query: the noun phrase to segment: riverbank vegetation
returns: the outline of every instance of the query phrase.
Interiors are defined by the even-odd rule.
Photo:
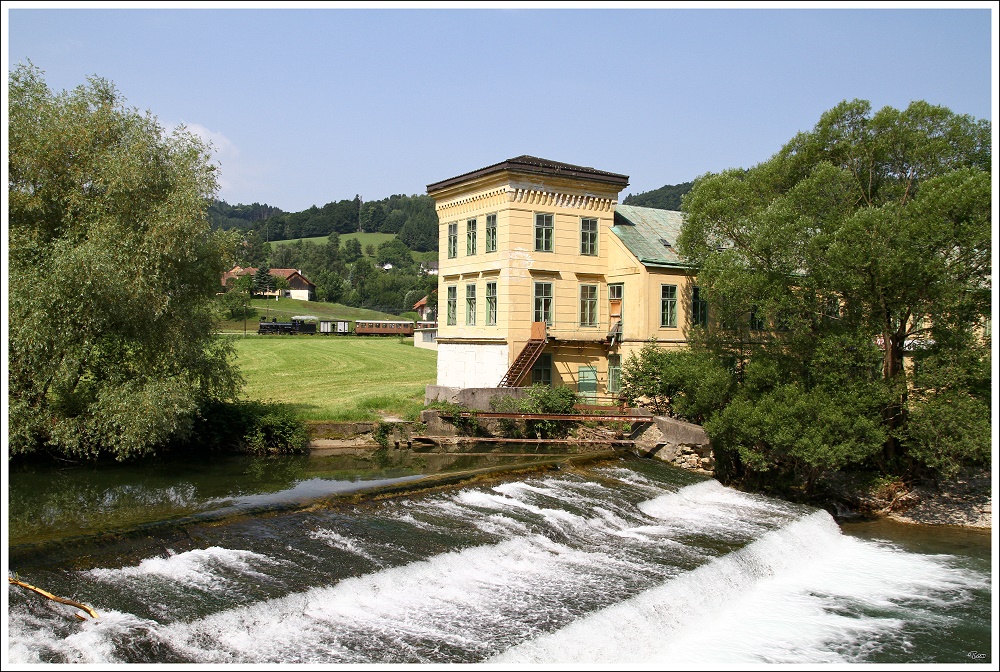
[[[9,453],[12,457],[46,454],[70,459],[135,458],[194,443],[261,452],[305,447],[284,410],[271,404],[239,402],[242,380],[231,341],[217,337],[214,299],[220,276],[232,259],[232,237],[212,231],[205,209],[218,187],[209,147],[183,127],[168,132],[151,113],[129,108],[111,83],[96,77],[70,92],[50,91],[40,70],[29,64],[16,66],[9,74]],[[241,430],[205,437],[224,413],[239,415]]]
[[[866,101],[845,102],[823,115],[814,130],[797,135],[771,159],[748,170],[732,170],[698,179],[682,203],[687,219],[678,247],[698,270],[699,298],[707,300],[713,317],[707,326],[690,325],[691,352],[670,353],[648,348],[622,366],[626,397],[650,399],[668,413],[703,423],[712,440],[721,479],[809,492],[825,474],[849,469],[905,477],[951,477],[965,465],[989,462],[990,452],[991,161],[990,124],[917,101],[904,110],[888,108],[873,112]]]

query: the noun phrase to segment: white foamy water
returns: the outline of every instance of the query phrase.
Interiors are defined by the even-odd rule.
[[[248,551],[209,547],[161,557],[148,558],[136,566],[117,569],[95,569],[85,573],[97,580],[109,583],[133,583],[154,578],[202,590],[220,590],[228,587],[227,572],[262,578],[267,574],[260,569],[275,564],[274,560],[264,555]]]
[[[158,661],[195,661],[205,663],[409,663],[477,662],[668,667],[774,663],[850,662],[863,659],[905,625],[948,626],[938,605],[963,599],[971,590],[988,586],[988,578],[955,566],[948,557],[911,554],[885,544],[845,537],[829,514],[731,490],[711,480],[675,490],[628,470],[616,470],[633,489],[631,501],[604,484],[547,478],[403,502],[374,516],[368,537],[357,520],[341,529],[315,524],[301,532],[299,553],[318,566],[319,583],[274,597],[204,604],[207,611],[188,616],[165,604],[146,604],[152,620],[96,603],[101,620],[82,624],[58,622],[22,607],[11,615],[11,661],[132,662],[146,654]],[[282,541],[281,557],[217,546],[144,561],[130,568],[90,570],[84,578],[136,593],[165,582],[203,594],[262,584],[295,586],[295,562]],[[425,541],[431,550],[454,539],[458,547],[394,566],[386,550]],[[378,569],[359,576],[338,575],[338,559],[346,552],[372,562]],[[157,595],[156,601],[184,600],[184,592]],[[323,548],[336,551],[325,566]]]
[[[321,529],[309,533],[310,538],[322,540],[333,548],[337,548],[370,560],[376,564],[381,564],[381,562],[365,549],[364,544],[342,534],[330,529]]]
[[[665,666],[675,668],[774,663],[859,663],[879,645],[871,640],[888,637],[906,621],[922,621],[929,627],[940,626],[948,617],[937,615],[935,607],[959,599],[969,589],[988,587],[988,578],[951,567],[945,558],[903,552],[891,546],[845,537],[828,513],[817,512],[766,535],[741,550],[722,557],[623,602],[587,616],[562,629],[514,647],[488,661],[499,663],[549,663]],[[648,502],[648,508],[663,512],[677,501]]]

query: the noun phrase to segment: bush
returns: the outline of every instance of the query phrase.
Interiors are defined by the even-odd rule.
[[[496,397],[491,400],[490,404],[492,412],[507,413],[550,414],[575,414],[574,406],[577,402],[577,395],[568,387],[550,387],[539,383],[527,389],[527,393],[524,397],[518,398],[512,396]],[[525,432],[538,438],[551,438],[565,435],[567,430],[565,423],[553,420],[526,420],[524,424]],[[499,421],[499,428],[502,434],[512,438],[522,435],[521,426],[517,421],[509,419]]]
[[[240,401],[232,403],[219,403],[212,406],[205,412],[196,424],[194,436],[188,447],[219,452],[239,452],[257,455],[303,453],[307,451],[309,440],[309,433],[303,421],[296,416],[292,409],[285,405],[272,402],[250,401]]]
[[[631,406],[644,401],[658,414],[681,418],[696,423],[702,423],[714,412],[724,407],[733,392],[733,377],[730,371],[722,365],[709,353],[690,350],[665,350],[657,346],[654,340],[646,343],[638,355],[633,354],[625,362],[622,368],[622,396]]]

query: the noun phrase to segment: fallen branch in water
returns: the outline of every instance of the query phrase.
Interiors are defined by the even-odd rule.
[[[34,592],[56,602],[69,605],[83,610],[89,614],[92,618],[97,619],[98,615],[96,611],[89,607],[81,603],[54,595],[44,590],[22,581],[12,576],[8,576],[9,583],[17,585]],[[84,620],[82,616],[76,614],[77,618]]]

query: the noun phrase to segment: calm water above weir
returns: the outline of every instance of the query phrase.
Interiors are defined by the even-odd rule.
[[[360,457],[233,459],[182,468],[166,464],[140,469],[11,470],[9,500],[10,566],[22,580],[97,609],[99,619],[78,621],[74,609],[9,585],[7,660],[16,663],[369,663],[462,662],[600,664],[706,668],[751,663],[902,662],[991,663],[991,551],[989,535],[873,523],[838,526],[826,512],[734,490],[655,461],[626,458],[430,492],[337,505],[328,497],[370,487],[403,485],[424,473],[476,468],[473,459],[390,452],[373,463]],[[479,456],[489,466],[525,459]]]

